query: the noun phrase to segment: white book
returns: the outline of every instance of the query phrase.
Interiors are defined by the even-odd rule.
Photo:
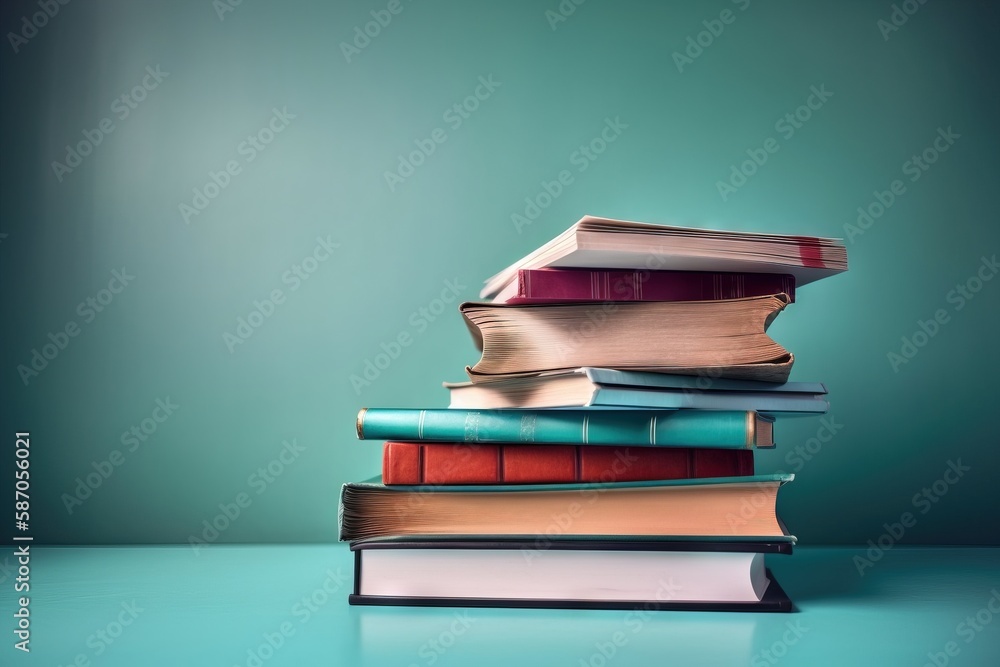
[[[670,602],[759,602],[770,584],[762,553],[667,551],[537,549],[527,545],[523,548],[390,548],[362,549],[356,594],[363,596],[417,598],[470,598],[495,600],[653,601]]]
[[[644,408],[661,409],[745,410],[772,413],[826,413],[830,403],[824,398],[828,390],[820,383],[773,383],[673,375],[661,373],[635,372],[595,368],[579,368],[567,371],[478,383],[465,382],[443,383],[450,393],[450,409],[570,408],[585,407],[600,409]]]
[[[653,224],[585,216],[566,231],[489,279],[480,294],[483,299],[494,298],[515,280],[519,269],[558,268],[712,271],[794,274],[798,286],[848,270],[846,249],[841,239],[713,230]]]

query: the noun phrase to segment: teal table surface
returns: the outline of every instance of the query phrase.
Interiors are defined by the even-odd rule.
[[[96,666],[203,665],[260,667],[281,665],[476,666],[523,664],[610,667],[633,665],[812,665],[890,665],[979,667],[1000,665],[1000,549],[897,547],[866,563],[864,549],[799,547],[793,556],[769,556],[771,570],[798,607],[792,614],[350,607],[346,599],[353,582],[353,557],[344,544],[321,546],[218,546],[196,550],[186,547],[32,547],[30,559],[30,655],[14,649],[16,560],[7,549],[0,560],[4,647],[0,648],[0,665]]]

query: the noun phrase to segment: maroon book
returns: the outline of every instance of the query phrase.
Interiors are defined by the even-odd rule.
[[[728,299],[786,293],[794,303],[795,291],[795,277],[787,274],[621,270],[574,269],[544,269],[519,269],[516,279],[493,300],[497,303],[516,304],[531,304],[591,301],[688,301]]]
[[[749,450],[663,447],[659,448],[580,445],[525,445],[386,442],[383,451],[383,483],[387,485],[511,484],[617,482],[741,476],[754,475],[753,453]]]

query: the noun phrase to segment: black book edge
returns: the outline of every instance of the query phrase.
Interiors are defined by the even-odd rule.
[[[471,539],[450,539],[375,538],[350,543],[350,549],[357,554],[366,549],[495,549],[618,551],[656,551],[761,553],[792,554],[793,543],[785,541],[690,541],[610,539],[606,540],[594,539],[501,539],[493,538]]]
[[[577,609],[590,610],[694,611],[787,613],[793,611],[792,603],[768,568],[766,572],[770,582],[760,602],[692,602],[651,600],[641,601],[534,599],[467,598],[373,596],[350,593],[348,600],[350,605],[371,606],[448,607],[471,608]],[[355,551],[355,592],[360,580],[360,551]]]

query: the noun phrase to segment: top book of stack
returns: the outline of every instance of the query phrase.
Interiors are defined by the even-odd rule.
[[[713,271],[720,272],[786,274],[794,276],[796,285],[800,286],[847,270],[847,252],[842,240],[816,237],[724,231],[679,227],[585,216],[566,231],[486,281],[479,297],[492,300],[517,280],[519,270],[545,268],[627,269],[658,271]]]

